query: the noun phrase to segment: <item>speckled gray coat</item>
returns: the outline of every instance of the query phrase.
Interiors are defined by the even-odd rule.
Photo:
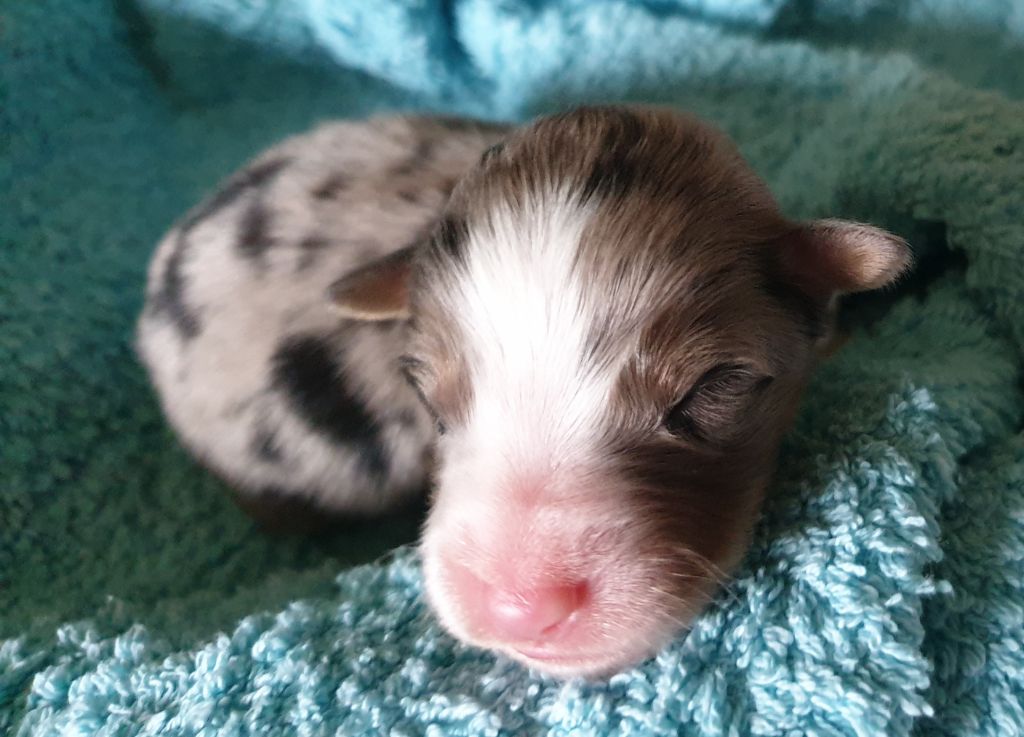
[[[277,145],[251,162],[176,224],[160,243],[149,270],[145,309],[138,323],[137,345],[168,417],[185,445],[210,468],[225,478],[247,503],[299,500],[322,512],[371,513],[394,507],[423,489],[434,432],[432,421],[402,377],[397,360],[402,353],[406,327],[402,321],[367,323],[339,319],[329,308],[328,286],[345,274],[426,237],[458,177],[504,134],[503,127],[442,118],[398,117],[328,124]]]

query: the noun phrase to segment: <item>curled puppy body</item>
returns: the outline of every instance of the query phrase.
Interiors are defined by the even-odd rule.
[[[421,117],[396,117],[330,124],[284,142],[259,156],[187,215],[161,240],[149,269],[145,308],[137,326],[137,346],[173,427],[187,447],[234,488],[242,506],[274,528],[303,527],[331,514],[372,513],[390,509],[422,493],[434,431],[432,421],[399,371],[396,358],[405,350],[407,326],[397,319],[366,322],[340,319],[328,308],[327,287],[339,277],[426,238],[458,177],[504,134],[505,128],[471,121]]]
[[[902,240],[868,225],[831,220],[798,223],[783,217],[769,192],[720,132],[690,117],[661,108],[584,108],[534,122],[495,147],[459,182],[428,245],[399,252],[383,263],[340,280],[333,294],[341,313],[364,320],[394,315],[406,301],[413,325],[404,360],[410,379],[441,428],[433,502],[422,540],[426,592],[443,625],[464,641],[495,650],[556,676],[601,676],[637,662],[661,647],[702,608],[720,578],[743,557],[781,445],[820,350],[828,344],[833,303],[838,295],[886,286],[908,267],[911,255]]]
[[[245,499],[305,499],[321,510],[378,511],[392,506],[422,485],[433,448],[434,492],[422,544],[427,597],[442,622],[455,636],[558,676],[601,676],[637,662],[663,645],[701,609],[719,578],[741,559],[802,389],[830,332],[830,309],[837,295],[885,286],[907,267],[910,255],[902,241],[873,227],[838,221],[793,222],[782,216],[768,191],[721,133],[689,116],[663,109],[603,107],[546,118],[513,132],[454,121],[396,120],[334,126],[286,143],[260,158],[179,224],[162,244],[152,266],[138,344],[172,422],[191,449],[239,488]],[[335,312],[324,307],[329,284]]]

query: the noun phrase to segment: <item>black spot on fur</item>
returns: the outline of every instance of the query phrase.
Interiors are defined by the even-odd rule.
[[[189,341],[197,337],[201,331],[200,317],[195,309],[187,304],[185,297],[186,281],[183,272],[183,262],[187,255],[189,245],[184,231],[179,231],[173,250],[166,263],[157,292],[151,298],[148,306],[152,313],[165,315],[176,328],[183,340]]]
[[[330,242],[327,238],[321,235],[315,234],[303,239],[299,244],[300,251],[309,252],[317,252],[322,250],[328,246]]]
[[[463,256],[463,245],[467,235],[467,228],[465,222],[456,216],[449,214],[442,218],[436,225],[433,231],[433,247],[446,256],[456,260],[461,260]]]
[[[187,232],[200,222],[235,202],[247,190],[261,186],[273,179],[291,160],[287,158],[274,158],[251,166],[228,179],[223,186],[188,214],[180,225],[182,231]]]
[[[320,200],[329,200],[335,197],[348,186],[349,180],[345,175],[339,173],[335,173],[323,180],[323,182],[311,191],[313,197]]]
[[[151,313],[167,315],[184,340],[191,340],[198,336],[202,327],[198,311],[187,303],[186,295],[188,284],[183,272],[183,266],[190,247],[188,235],[201,222],[237,201],[242,194],[248,190],[266,183],[279,173],[291,160],[285,158],[276,158],[254,165],[230,178],[222,187],[186,215],[178,225],[178,233],[158,289],[149,302]]]
[[[305,270],[313,266],[316,262],[321,252],[331,244],[328,238],[318,234],[313,234],[305,238],[299,242],[298,247],[300,254],[298,265],[298,270]]]
[[[270,214],[262,200],[258,197],[251,204],[246,211],[242,219],[238,240],[236,245],[240,253],[247,258],[254,260],[262,258],[266,252],[276,243],[271,234],[272,219]]]
[[[418,143],[412,155],[404,162],[398,165],[392,169],[392,174],[398,176],[407,176],[420,171],[426,167],[432,156],[435,144],[434,141],[427,138],[423,138]]]
[[[389,467],[387,453],[380,436],[380,427],[359,396],[354,394],[347,383],[340,357],[323,339],[311,334],[299,334],[288,337],[280,344],[273,358],[273,386],[282,393],[289,404],[308,425],[335,443],[353,449],[358,453],[367,474],[382,478],[386,475]]]
[[[401,190],[397,193],[399,198],[406,202],[411,203],[418,203],[418,193],[412,191],[406,190]]]
[[[268,427],[264,426],[259,426],[250,441],[250,449],[254,456],[265,463],[274,464],[280,463],[283,459],[283,451],[281,447],[279,439],[275,431]]]

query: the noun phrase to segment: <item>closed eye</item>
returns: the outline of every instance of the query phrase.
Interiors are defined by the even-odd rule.
[[[675,405],[669,409],[663,420],[663,425],[668,432],[681,439],[691,438],[706,441],[719,437],[732,435],[733,426],[742,420],[741,412],[754,397],[759,394],[773,381],[773,377],[760,373],[743,363],[722,363],[707,371]]]

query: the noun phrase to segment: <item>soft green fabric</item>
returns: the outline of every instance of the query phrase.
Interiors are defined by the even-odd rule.
[[[373,0],[0,0],[0,734],[451,735],[1024,735],[1024,250],[1024,4],[1016,0]],[[729,130],[793,216],[835,215],[870,220],[908,236],[919,256],[919,270],[897,291],[848,302],[844,315],[855,336],[817,375],[784,453],[774,490],[747,564],[689,634],[647,663],[604,684],[558,684],[443,636],[421,603],[416,556],[407,548],[385,563],[344,570],[414,536],[417,519],[390,520],[315,540],[277,540],[261,535],[229,502],[221,485],[192,463],[167,430],[130,345],[147,259],[159,234],[219,178],[267,144],[320,118],[411,107],[518,120],[580,100],[659,100],[690,108]]]

